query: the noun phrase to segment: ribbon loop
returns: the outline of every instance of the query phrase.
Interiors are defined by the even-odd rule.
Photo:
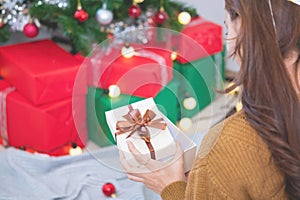
[[[148,109],[142,117],[140,111],[137,109],[133,109],[131,105],[129,107],[129,111],[126,115],[122,116],[128,121],[117,121],[116,128],[119,132],[115,133],[116,136],[127,132],[131,131],[126,138],[128,138],[132,136],[135,132],[141,137],[141,139],[145,141],[150,153],[152,159],[155,159],[155,152],[150,140],[151,140],[150,132],[149,131],[148,127],[150,127],[165,130],[167,125],[164,121],[163,118],[158,118],[160,119],[152,120],[154,119],[156,115],[153,111]]]
[[[118,121],[117,124],[117,130],[124,132],[126,132],[131,131],[134,127],[134,123],[127,121]]]
[[[154,118],[156,115],[153,111],[148,109],[148,111],[147,109],[143,117],[143,121],[146,123],[150,122],[153,118],[154,120]]]

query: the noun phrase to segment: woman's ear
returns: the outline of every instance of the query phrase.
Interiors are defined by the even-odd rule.
[[[297,63],[299,59],[299,52],[295,50],[291,50],[293,51],[289,51],[284,58],[284,61],[287,71],[289,74],[291,78],[292,83],[298,95],[300,95],[300,70],[295,70],[298,68],[300,69],[299,66],[300,64],[298,63]],[[296,72],[297,74],[294,73]]]
[[[290,68],[290,67],[295,65],[297,62],[299,58],[299,52],[295,50],[292,50],[290,51],[285,55],[284,60],[284,64],[285,62],[286,67]]]

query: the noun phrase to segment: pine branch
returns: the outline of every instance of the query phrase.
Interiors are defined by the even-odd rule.
[[[7,41],[8,41],[11,36],[11,33],[10,28],[8,24],[6,24],[1,28],[0,29],[0,42],[3,43]]]
[[[74,17],[74,14],[77,9],[77,0],[69,0],[69,6],[65,8],[59,8],[58,6],[45,3],[40,4],[40,0],[35,0],[30,7],[30,15],[34,18],[38,18],[43,25],[51,29],[60,28],[65,36],[71,41],[71,45],[79,52],[84,55],[88,54],[92,48],[92,44],[100,43],[107,39],[107,33],[101,30],[101,26],[94,17],[98,9],[102,8],[104,0],[101,1],[97,0],[81,0],[82,7],[88,14],[88,20],[82,23],[78,22]],[[168,28],[173,30],[180,31],[184,27],[177,21],[177,14],[184,9],[190,13],[192,17],[196,16],[196,11],[194,8],[186,7],[184,3],[175,1],[163,0],[145,0],[139,5],[144,13],[147,9],[152,8],[154,12],[159,10],[161,1],[170,19],[165,24],[158,26],[161,27]],[[128,9],[132,4],[132,0],[107,0],[107,9],[111,10],[114,15],[112,23],[126,20],[130,18],[128,15]],[[6,25],[0,29],[0,42],[7,40],[10,36],[9,26]]]

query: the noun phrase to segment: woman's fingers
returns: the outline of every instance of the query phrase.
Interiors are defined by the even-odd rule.
[[[148,173],[152,171],[150,170],[145,166],[140,164],[141,165],[133,165],[129,162],[127,161],[123,152],[121,151],[119,151],[119,155],[121,166],[122,166],[124,171],[127,173],[135,174],[135,175]]]
[[[119,151],[119,158],[122,168],[123,166],[124,171],[127,171],[125,172],[129,171],[132,167],[126,160],[124,155],[122,151]]]
[[[173,182],[180,180],[185,180],[183,165],[183,153],[179,143],[177,143],[175,156],[168,161],[164,162],[151,159],[147,156],[142,155],[135,147],[132,142],[128,141],[127,143],[130,153],[136,161],[131,158],[129,162],[125,157],[125,152],[119,151],[121,164],[126,172],[128,179],[135,181],[144,183],[147,187],[151,189],[160,194],[164,187]]]
[[[127,173],[127,175],[128,179],[139,182],[144,182],[144,178],[133,175],[129,173]]]
[[[151,171],[158,170],[171,164],[179,159],[181,159],[183,163],[183,160],[182,155],[183,157],[183,151],[181,147],[179,142],[176,142],[176,152],[174,157],[172,161],[170,162],[161,162],[154,160],[147,156],[143,156],[135,147],[132,142],[128,140],[127,143],[129,151],[131,152],[135,159],[140,165],[144,165],[145,167]]]
[[[138,151],[130,140],[128,140],[127,143],[129,150],[132,154],[137,162],[142,165],[146,165],[150,160],[151,158],[147,156],[144,156]]]

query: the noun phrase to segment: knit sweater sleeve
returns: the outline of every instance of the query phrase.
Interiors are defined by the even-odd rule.
[[[170,184],[162,191],[161,196],[163,200],[181,200],[185,199],[185,191],[186,193],[188,183],[182,181],[178,181]],[[216,141],[219,134],[218,134],[223,126],[223,123],[221,123],[211,129],[205,138],[204,138],[202,143],[206,145],[201,145],[197,158],[197,160],[198,160],[205,156],[210,150],[214,145]],[[204,165],[200,167],[202,169],[199,169],[199,166],[195,166],[195,165],[199,165],[195,162],[193,169],[190,174],[189,176],[195,176],[200,178],[201,179],[196,179],[192,178],[192,182],[194,183],[194,180],[200,180],[206,182],[207,179],[209,179],[206,172],[205,165]],[[206,188],[206,185],[200,182],[199,182],[195,184],[189,184],[189,186],[188,190],[191,191],[192,189],[195,198],[191,198],[194,199],[198,199],[199,195],[199,194],[203,194],[201,196],[207,192],[205,186]]]
[[[222,124],[217,125],[207,134],[203,141],[189,176],[187,183],[179,182],[172,183],[164,189],[161,195],[163,200],[184,199],[195,200],[200,199],[204,200],[225,199],[238,199],[242,200],[255,199],[286,199],[284,178],[272,161],[271,156],[267,146],[253,128],[249,125],[242,112],[228,119]]]
[[[161,194],[162,199],[165,200],[181,200],[185,199],[185,192],[187,184],[186,182],[182,181],[178,181],[173,183],[172,183],[165,188],[163,190]]]

